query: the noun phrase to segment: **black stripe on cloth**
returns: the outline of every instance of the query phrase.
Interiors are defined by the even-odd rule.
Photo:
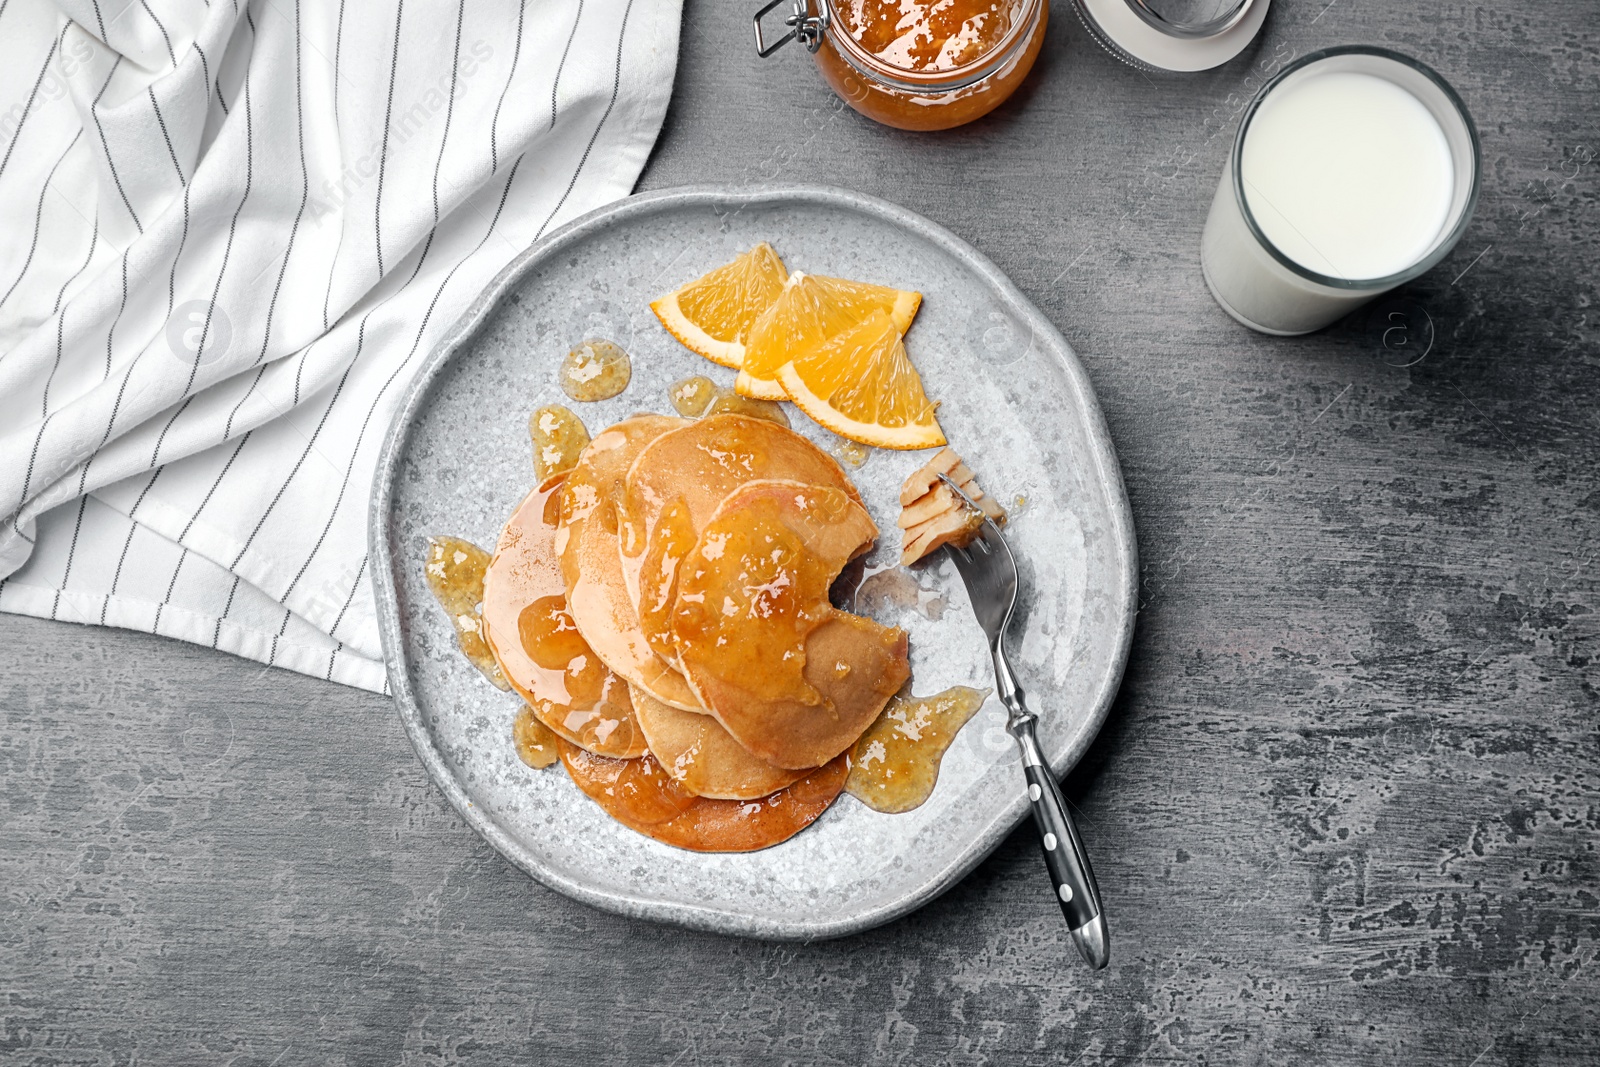
[[[261,348],[254,364],[259,364],[265,358],[269,345],[273,317],[283,281],[290,261],[300,225],[309,197],[309,180],[305,154],[301,65],[300,0],[295,0],[295,58],[297,133],[300,167],[302,175],[302,194],[267,310]],[[298,403],[298,372],[297,368],[296,398]]]
[[[578,0],[578,8],[558,65],[556,75],[552,83],[551,96],[551,120],[550,129],[554,129],[557,117],[557,92],[561,75],[582,17],[584,4],[583,0]]]
[[[208,105],[214,88],[209,72],[209,63],[206,54],[200,46],[198,39],[191,43],[202,61],[203,75],[206,86],[206,98]]]
[[[44,77],[61,46],[66,31],[64,27],[62,32],[54,39],[36,78],[3,158],[0,158],[0,175],[3,175],[5,168],[9,161],[32,109]],[[0,6],[1,13],[4,6]]]
[[[158,632],[161,617],[165,607],[169,605],[176,582],[182,569],[190,554],[188,549],[184,548],[176,565],[170,577],[168,585],[162,601],[158,604],[152,627],[152,632]]]
[[[219,69],[219,75],[215,87],[217,98],[225,116],[227,116],[230,112],[222,92],[222,88],[220,82],[221,71]],[[246,20],[250,27],[253,36],[255,32],[254,22],[250,18],[248,8],[245,13],[246,15]],[[237,0],[234,0],[233,7],[236,16],[238,12],[238,7]]]
[[[218,446],[231,438],[231,428],[234,420],[246,401],[253,395],[267,369],[265,365],[257,369],[256,375],[246,392],[230,411],[230,415],[226,421],[224,433],[218,442]]]
[[[339,68],[342,50],[342,36],[345,6],[345,0],[340,0],[336,28],[335,55],[333,65],[333,105],[335,116],[337,116],[339,87]]]
[[[339,133],[339,87],[345,0],[340,0],[336,34],[335,56],[333,63],[333,112],[335,135]],[[330,262],[328,284],[325,294],[322,317],[322,321],[325,334],[330,328],[329,310],[332,290],[335,281],[338,257],[341,250],[345,228],[341,217],[341,225],[333,257]]]
[[[464,17],[465,0],[458,0],[458,8],[451,67],[451,87],[447,99],[446,118],[433,176],[432,189],[433,224],[436,230],[439,223],[440,212],[438,194],[439,177],[453,119],[453,106],[457,91],[460,60],[460,49]],[[428,237],[431,243],[432,231]]]
[[[412,273],[405,284],[409,285],[419,274],[431,251],[432,243],[437,234],[439,223],[438,183],[453,118],[453,103],[456,91],[462,26],[464,15],[464,0],[458,1],[458,14],[451,71],[451,87],[447,103],[447,114],[433,176],[432,189],[433,222]]]
[[[164,443],[165,438],[171,427],[193,401],[197,394],[192,393],[187,396],[164,426],[153,449],[150,465],[154,468],[159,466],[157,462],[160,450]],[[139,498],[142,502],[143,495]]]
[[[481,249],[494,232],[523,157],[519,156],[509,173],[493,218],[478,244],[451,268],[432,297],[407,357],[398,364],[375,396],[363,421],[335,502],[313,548],[280,598],[285,600],[293,592],[320,550],[342,505],[361,446],[373,416],[384,395],[405,368],[415,356],[440,296],[461,266]],[[360,356],[366,322],[378,308],[373,308],[361,321],[356,359]],[[399,295],[400,290],[391,296],[390,301]]]
[[[327,670],[325,674],[325,680],[331,681],[336,657],[338,653],[342,650],[344,646],[342,642],[337,642],[335,647],[330,653]]]
[[[242,578],[236,574],[228,595],[224,610],[215,621],[214,632],[211,644],[212,649],[217,649],[220,639],[220,628],[222,623],[231,612],[231,607]]]
[[[124,57],[119,54],[89,110],[97,129],[111,174],[122,201],[140,234],[144,233],[142,225],[127,196],[108,145],[98,113],[98,108],[100,101],[108,87],[113,75],[120,65]]]
[[[100,38],[102,42],[111,47],[100,6],[98,0],[92,0],[93,7],[100,33]]]
[[[187,185],[187,180],[184,175],[176,155],[161,111],[152,88],[147,85],[147,95],[159,125],[170,158],[181,185]]]
[[[315,442],[322,431],[352,370],[353,365],[345,370],[304,449],[290,471],[277,490],[268,506],[262,514],[228,569],[232,570],[237,568],[300,469],[315,447]]]
[[[293,591],[315,557],[330,529],[344,495],[354,464],[367,428],[365,420],[360,431],[332,511],[310,554],[301,566],[283,594],[284,599]],[[360,359],[364,346],[365,326],[377,308],[373,308],[359,321],[357,346],[351,361],[352,367]],[[390,383],[385,382],[369,409],[367,420],[376,409],[378,401]],[[400,372],[398,367],[389,378],[389,382]]]
[[[36,538],[28,536],[20,527],[19,519],[20,517],[20,509],[12,514],[11,519],[14,531],[31,546],[36,544]],[[0,585],[4,585],[1,581]]]
[[[67,288],[72,284],[88,265],[98,242],[98,228],[96,224],[88,254],[83,264],[63,285],[58,294],[55,310],[51,313],[58,316],[58,333],[55,359],[45,385],[42,401],[42,421],[31,451],[20,498],[17,507],[19,512],[26,503],[40,447],[54,413],[49,410],[49,393],[63,357],[65,312],[61,308],[61,303]]]
[[[82,135],[81,128],[55,163],[40,191],[32,239],[20,273],[6,292],[4,296],[0,296],[0,306],[4,305],[20,283],[30,266],[37,248],[41,224],[43,207],[56,171]]]
[[[59,587],[55,590],[50,618],[57,619],[62,594],[69,583],[87,500],[87,496],[82,496],[76,518],[72,537],[62,579]]]
[[[324,338],[319,337],[313,341],[299,352],[295,371],[292,408],[299,406],[301,398],[302,379],[303,371],[311,353],[317,342]]]
[[[50,391],[53,385],[53,380],[59,368],[64,352],[64,323],[67,315],[63,312],[58,314],[58,323],[56,352],[50,373],[47,377],[42,397],[41,419],[48,419],[50,413],[49,400]],[[91,248],[91,257],[93,248],[93,242]]]
[[[131,542],[139,527],[135,517],[146,496],[161,474],[161,469],[157,468],[146,483],[128,514],[130,526],[115,569],[112,585],[107,599],[115,596]],[[101,624],[104,624],[106,606],[102,605]]]
[[[610,114],[613,110],[620,91],[620,73],[627,26],[634,0],[628,0],[618,37],[613,86],[609,101],[561,197],[535,235],[535,241],[541,237],[551,221],[560,210],[570,195]]]
[[[299,352],[296,364],[292,407],[298,407],[301,401],[302,379],[303,372],[311,354],[319,342],[326,340],[328,336],[324,335],[315,339]]]
[[[378,278],[384,275],[383,245],[381,234],[381,209],[386,169],[395,80],[397,71],[403,14],[404,0],[398,0],[396,7],[395,27],[384,122],[384,126],[375,198],[374,217],[375,243]]]
[[[369,561],[369,556],[364,555],[358,567],[355,578],[347,595],[345,602],[332,624],[328,632],[330,636],[335,636],[361,585],[362,578]]]
[[[77,491],[80,496],[85,492],[88,473],[93,462],[108,440],[115,423],[133,368],[146,349],[141,349],[132,362],[120,385],[101,441],[85,461],[81,469]],[[106,368],[104,380],[108,381],[112,373],[114,332],[126,308],[128,290],[127,269],[129,251],[124,251],[121,260],[121,296],[117,313],[108,329],[106,345]]]
[[[253,429],[243,434],[230,456],[208,490],[200,504],[193,512],[176,540],[180,546],[199,516],[207,506],[244,446],[253,434]],[[227,440],[231,434],[231,427],[235,417],[244,404],[254,392],[267,368],[263,366],[258,369],[256,375],[249,388],[232,409],[226,424],[224,433],[219,445]],[[146,485],[129,514],[131,520],[143,500],[163,468],[158,467],[151,479]],[[163,429],[161,438],[163,441],[167,431],[197,394],[191,394]],[[176,581],[177,571],[182,565],[183,561],[181,557],[178,566],[175,570],[172,581]],[[169,582],[168,595],[170,600],[172,586]],[[156,618],[159,623],[160,613],[159,607]],[[126,542],[122,553],[126,554],[127,548]],[[160,443],[159,439],[156,448],[159,453]],[[118,574],[122,565],[119,560]],[[154,456],[151,464],[155,466]],[[116,588],[114,579],[113,592]],[[187,554],[187,546],[185,550],[185,559]],[[164,599],[162,607],[167,603]]]
[[[140,0],[141,6],[157,27],[164,40],[171,64],[176,67],[177,63],[171,40],[166,29],[150,7],[147,0]]]
[[[91,243],[85,259],[78,269],[63,285],[59,291],[52,309],[52,315],[60,313],[67,289],[72,285],[88,266],[98,245],[98,213],[92,227]],[[49,383],[46,385],[46,396],[48,396]]]
[[[175,568],[162,603],[158,606],[155,625],[158,626],[162,610],[168,605],[180,570],[188,556],[190,550],[182,543],[201,514],[205,509],[245,445],[253,434],[253,429],[242,435],[233,451],[198,506],[191,515],[176,540],[184,552]],[[227,439],[234,417],[254,390],[266,368],[262,367],[258,371],[254,382],[230,413],[223,439]],[[146,487],[146,493],[154,481],[153,477]],[[144,493],[138,500],[142,503]]]
[[[511,70],[496,106],[491,125],[491,173],[498,172],[498,121],[506,96],[515,77],[519,61],[525,21],[526,0],[520,0],[519,5],[517,33],[515,41]]]
[[[128,289],[127,275],[128,253],[124,252],[121,258],[120,278],[121,282],[119,309],[108,329],[106,348],[106,365],[103,380],[109,380],[112,371],[113,359],[113,342],[115,330],[125,309]]]
[[[218,271],[202,329],[200,341],[195,353],[190,375],[188,388],[192,388],[200,365],[203,359],[206,341],[209,335],[217,298],[230,260],[239,218],[250,195],[253,179],[253,125],[250,84],[247,74],[242,87],[242,96],[245,113],[246,143],[246,167],[244,189],[238,205],[231,218],[221,266]]]
[[[428,257],[439,226],[438,182],[453,117],[453,103],[456,91],[462,26],[464,17],[464,0],[458,0],[458,12],[451,70],[451,86],[447,102],[447,114],[433,176],[432,189],[433,222],[411,276],[407,280],[407,285],[417,277]]]
[[[267,666],[270,667],[275,665],[276,655],[279,641],[287,629],[292,613],[286,607],[285,609],[283,621],[278,632],[274,635],[269,655]]]
[[[182,544],[192,527],[209,504],[213,496],[245,445],[253,434],[253,429],[242,435],[233,451],[209,489],[184,526],[177,539],[178,543]]]
[[[189,231],[190,213],[190,187],[185,185],[182,200],[182,226],[179,243],[169,270],[168,307],[163,322],[170,321],[175,305],[175,279],[176,271],[186,244]],[[186,394],[192,389],[199,365],[199,357],[197,353],[185,389]]]
[[[26,502],[31,482],[31,478],[34,471],[40,444],[51,420],[52,416],[47,415],[43,420],[32,450],[26,472],[21,495],[16,510],[13,514],[13,522],[15,527],[16,519]]]

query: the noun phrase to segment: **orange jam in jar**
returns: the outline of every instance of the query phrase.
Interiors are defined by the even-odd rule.
[[[988,113],[1009,97],[1032,67],[1042,43],[1048,19],[1048,0],[774,0],[761,14],[792,3],[793,11],[785,20],[791,35],[764,48],[759,13],[757,17],[757,48],[766,56],[788,39],[799,39],[812,51],[823,77],[843,100],[860,113],[887,125],[910,130],[939,130],[961,125]]]

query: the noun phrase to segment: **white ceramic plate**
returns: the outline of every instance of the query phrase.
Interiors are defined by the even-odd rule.
[[[907,210],[858,194],[816,186],[674,189],[635,197],[589,214],[519,256],[486,290],[418,376],[385,443],[369,524],[381,628],[395,698],[407,731],[429,772],[470,825],[537,880],[584,902],[628,915],[758,938],[811,939],[854,933],[905,914],[949,888],[996,846],[1026,813],[1023,772],[993,697],[951,746],[932,799],[913,812],[890,817],[843,795],[812,827],[774,848],[749,854],[696,854],[657,843],[612,821],[557,768],[534,772],[518,761],[509,738],[517,699],[488,685],[461,656],[422,576],[427,536],[460,535],[492,550],[502,523],[533,482],[526,419],[542,403],[569,403],[595,432],[639,410],[669,412],[668,384],[695,373],[730,384],[733,375],[685,350],[656,323],[647,302],[767,239],[790,268],[919,289],[925,303],[906,341],[950,440],[989,492],[1017,513],[1007,530],[1024,582],[1009,643],[1013,665],[1040,720],[1040,742],[1058,775],[1070,769],[1091,742],[1117,689],[1132,634],[1137,567],[1130,515],[1114,454],[1087,379],[1065,340],[998,270],[963,241]],[[874,617],[910,630],[914,692],[993,684],[986,648],[953,567],[941,556],[909,572],[922,588],[920,610],[880,601]],[[590,335],[614,339],[633,354],[633,381],[617,399],[589,405],[568,402],[557,385],[556,368],[571,345]],[[876,451],[852,474],[884,536],[869,563],[892,561],[898,551],[898,486],[930,454]],[[840,442],[791,407],[793,426],[829,450]]]

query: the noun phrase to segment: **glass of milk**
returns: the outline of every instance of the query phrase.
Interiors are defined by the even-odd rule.
[[[1304,334],[1324,327],[1378,295],[1423,274],[1446,256],[1467,226],[1478,194],[1479,142],[1473,123],[1461,99],[1437,73],[1416,61],[1378,47],[1344,46],[1315,52],[1296,61],[1265,85],[1245,112],[1201,239],[1203,273],[1214,297],[1231,316],[1252,329],[1276,335]]]

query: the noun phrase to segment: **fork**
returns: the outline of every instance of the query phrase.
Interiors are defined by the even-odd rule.
[[[1096,882],[1079,834],[1054,776],[1041,754],[1036,737],[1036,717],[1028,708],[1006,658],[1005,634],[1014,610],[1019,582],[1015,560],[996,524],[985,515],[976,537],[965,548],[945,545],[967,588],[973,611],[988,640],[1000,699],[1008,711],[1007,729],[1020,747],[1033,818],[1055,893],[1079,953],[1094,970],[1105,968],[1109,959],[1109,934]],[[967,507],[982,511],[947,475],[938,476]]]

